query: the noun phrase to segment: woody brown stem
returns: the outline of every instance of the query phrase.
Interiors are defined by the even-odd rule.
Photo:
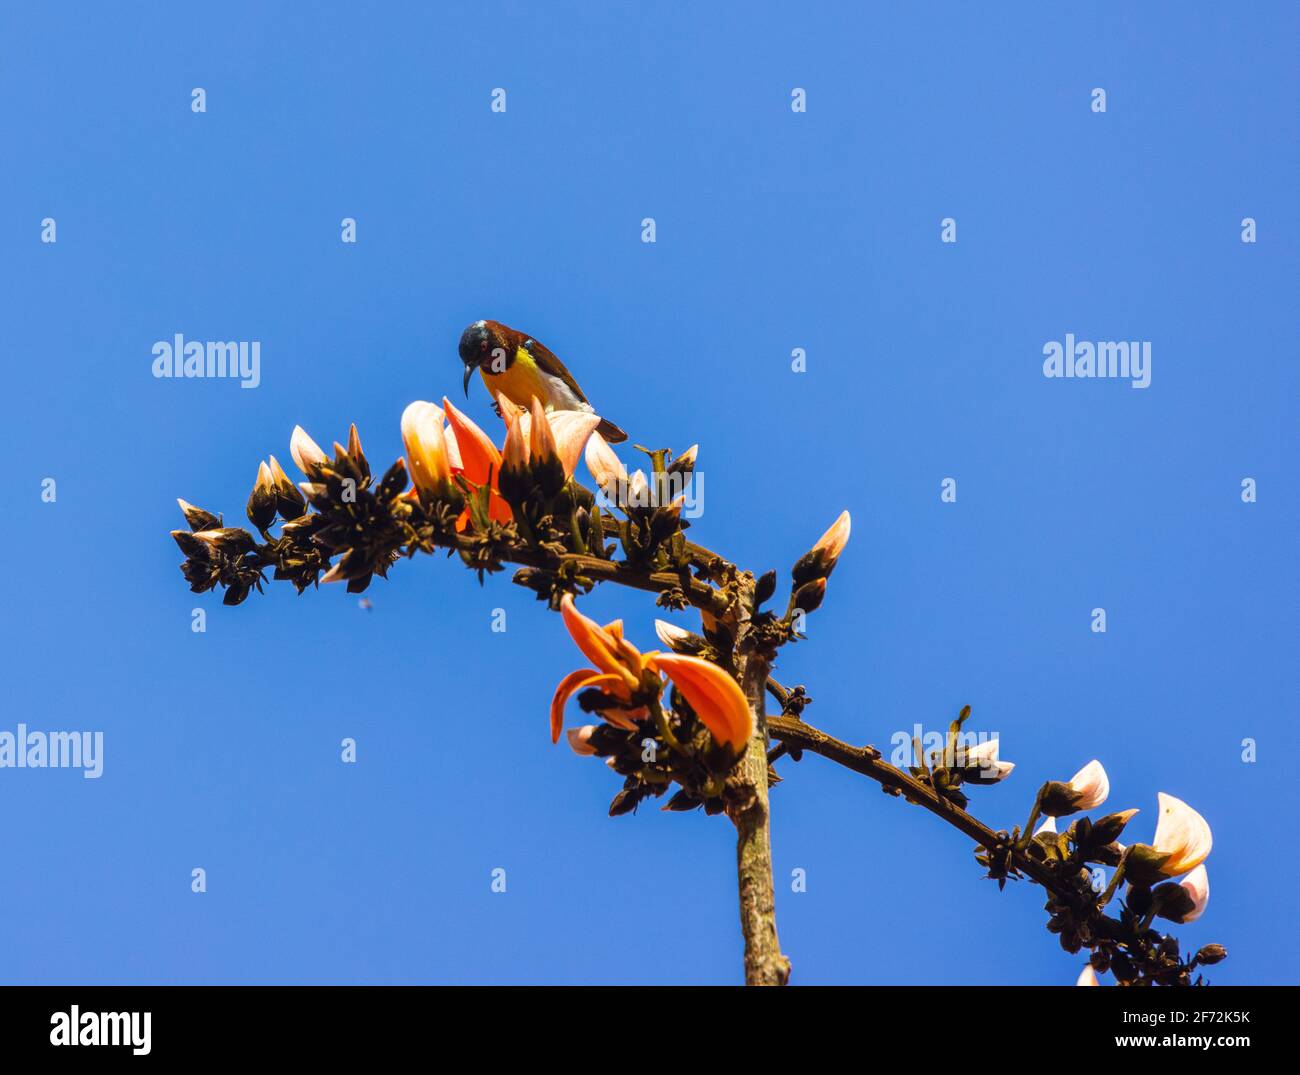
[[[648,572],[629,567],[623,563],[577,553],[557,554],[544,549],[530,548],[511,549],[501,559],[523,566],[553,570],[564,564],[570,564],[580,573],[601,582],[612,582],[649,592],[661,593],[679,588],[690,605],[715,615],[723,614],[728,603],[717,589],[692,577],[688,571],[675,572],[671,571]],[[443,547],[456,548],[467,543],[464,538],[446,541]]]
[[[729,620],[737,641],[735,661],[737,675],[753,718],[753,731],[744,754],[731,778],[728,813],[737,831],[737,867],[739,907],[744,946],[745,981],[747,985],[786,985],[790,972],[790,962],[781,952],[777,932],[771,849],[765,697],[769,661],[751,645],[749,611],[753,605],[754,577],[746,571],[733,574],[736,597]]]
[[[765,721],[771,736],[787,746],[815,753],[868,777],[939,817],[987,849],[996,849],[1005,844],[1005,835],[996,832],[962,809],[936,793],[930,786],[883,760],[879,751],[870,746],[856,747],[830,736],[800,719],[780,716],[768,716]],[[1013,862],[1019,870],[1049,890],[1063,895],[1068,893],[1049,868],[1017,847],[1012,854]]]
[[[752,793],[742,808],[731,812],[737,831],[737,865],[741,924],[745,943],[744,963],[746,985],[785,985],[790,975],[790,962],[781,952],[777,932],[770,838],[770,817],[766,751],[767,735],[764,720],[764,689],[767,667],[761,657],[752,654],[743,661],[742,685],[755,718],[755,731],[739,767],[739,776]]]

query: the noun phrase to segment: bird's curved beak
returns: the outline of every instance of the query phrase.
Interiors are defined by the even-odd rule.
[[[468,387],[475,367],[466,364],[465,368],[463,386],[466,398],[468,398]]]

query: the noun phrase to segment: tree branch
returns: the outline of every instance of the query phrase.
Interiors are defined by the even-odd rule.
[[[770,839],[770,809],[767,773],[767,734],[764,717],[764,687],[767,677],[767,663],[758,653],[751,653],[744,660],[741,672],[742,685],[755,718],[755,732],[739,765],[739,775],[753,790],[753,797],[745,809],[735,812],[732,818],[737,830],[737,868],[741,924],[745,942],[745,978],[748,985],[786,985],[790,972],[790,962],[781,952],[777,933]]]
[[[945,799],[923,782],[883,760],[878,750],[871,746],[854,747],[823,732],[800,719],[782,716],[767,716],[766,721],[769,734],[790,749],[807,750],[853,770],[900,794],[908,801],[921,806],[991,851],[1007,846],[1007,833],[999,834],[962,809]],[[1058,882],[1051,870],[1022,851],[1014,851],[1012,860],[1018,869],[1049,890],[1065,897],[1069,891]]]

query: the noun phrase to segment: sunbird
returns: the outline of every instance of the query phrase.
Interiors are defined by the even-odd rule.
[[[472,372],[477,368],[492,397],[501,394],[517,405],[527,409],[535,397],[546,410],[575,410],[596,413],[572,375],[552,352],[538,341],[496,321],[478,320],[465,329],[459,342],[459,355],[465,367],[464,388],[467,397]],[[627,440],[627,433],[604,417],[596,430],[607,442],[617,443]]]

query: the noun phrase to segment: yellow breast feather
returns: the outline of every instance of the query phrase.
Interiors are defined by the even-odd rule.
[[[527,408],[535,396],[545,405],[551,402],[551,394],[548,380],[529,353],[520,347],[516,352],[515,359],[502,373],[491,373],[488,366],[480,367],[480,374],[490,393],[503,394],[516,405]]]

